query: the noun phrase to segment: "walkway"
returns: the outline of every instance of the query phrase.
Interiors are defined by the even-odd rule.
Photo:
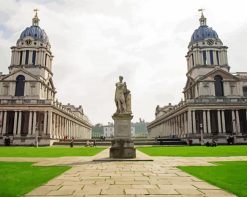
[[[37,161],[36,165],[72,165],[72,169],[71,169],[40,187],[35,189],[25,196],[31,197],[38,196],[49,196],[94,197],[100,196],[111,197],[119,197],[123,196],[130,197],[139,197],[147,195],[150,197],[158,196],[187,197],[201,197],[206,196],[219,197],[236,196],[181,171],[175,167],[177,166],[186,165],[214,165],[207,162],[217,161],[247,160],[247,157],[203,157],[199,158],[165,157],[152,157],[153,161],[141,161],[109,162],[93,162],[94,159],[106,158],[109,153],[108,149],[93,157],[74,157],[52,158],[0,158],[0,160],[17,161]],[[148,157],[138,151],[136,156],[140,157]]]

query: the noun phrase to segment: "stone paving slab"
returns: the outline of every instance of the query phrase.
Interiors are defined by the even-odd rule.
[[[37,162],[35,165],[49,166],[54,165],[70,165],[72,168],[59,176],[40,187],[25,195],[29,197],[39,196],[60,197],[58,196],[84,197],[95,197],[99,196],[108,197],[120,196],[132,197],[151,196],[180,197],[205,197],[236,196],[186,173],[175,167],[177,166],[214,165],[208,162],[217,161],[232,161],[247,160],[247,157],[189,157],[152,157],[153,161],[151,162],[139,161],[126,161],[122,162],[118,161],[112,162],[91,162],[94,160],[107,157],[109,153],[108,148],[97,155],[92,157],[71,157],[51,158],[0,158],[0,161],[22,161]],[[144,154],[137,151],[137,155],[141,158]],[[145,155],[145,159],[147,159],[148,155]]]

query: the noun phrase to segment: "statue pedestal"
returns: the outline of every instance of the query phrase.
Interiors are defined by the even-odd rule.
[[[133,117],[130,113],[125,113],[127,114],[114,114],[112,117],[114,121],[114,138],[112,141],[112,145],[110,149],[110,158],[136,158],[136,150],[135,150],[133,141],[131,139],[131,121]]]

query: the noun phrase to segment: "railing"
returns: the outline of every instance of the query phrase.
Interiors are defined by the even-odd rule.
[[[202,104],[209,103],[247,103],[247,98],[197,98],[195,99],[189,99],[188,98],[187,103],[204,103]]]
[[[35,104],[49,105],[53,104],[53,101],[51,100],[47,100],[31,99],[0,99],[0,104],[18,105],[19,104],[29,104],[33,105],[31,104],[37,105]]]

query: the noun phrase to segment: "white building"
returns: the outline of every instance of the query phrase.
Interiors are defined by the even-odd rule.
[[[176,136],[185,139],[193,139],[198,140],[202,133],[204,138],[213,138],[226,143],[227,136],[235,134],[236,142],[245,142],[247,131],[247,72],[230,73],[230,67],[228,63],[227,51],[228,47],[223,44],[218,35],[213,29],[207,26],[206,19],[202,12],[199,28],[194,31],[188,46],[188,51],[186,56],[187,62],[187,81],[184,90],[184,100],[178,104],[173,106],[170,104],[164,107],[157,106],[155,116],[155,120],[148,125],[148,129],[150,137],[165,136]]]
[[[51,50],[51,46],[47,35],[44,30],[39,27],[39,19],[36,13],[32,21],[32,25],[26,28],[21,34],[15,46],[11,47],[12,52],[11,61],[9,68],[9,74],[5,75],[1,74],[0,79],[0,144],[3,144],[6,137],[11,138],[11,143],[17,145],[30,145],[35,143],[35,137],[38,136],[39,144],[44,145],[50,145],[54,141],[66,138],[91,138],[91,130],[92,126],[89,120],[83,111],[82,106],[76,107],[70,104],[64,105],[59,102],[55,99],[56,90],[53,81],[52,63],[53,57]]]
[[[104,137],[105,137],[109,138],[114,137],[114,124],[112,123],[108,123],[108,125],[104,126],[103,125]],[[135,127],[131,126],[131,136],[134,137],[135,137]]]

